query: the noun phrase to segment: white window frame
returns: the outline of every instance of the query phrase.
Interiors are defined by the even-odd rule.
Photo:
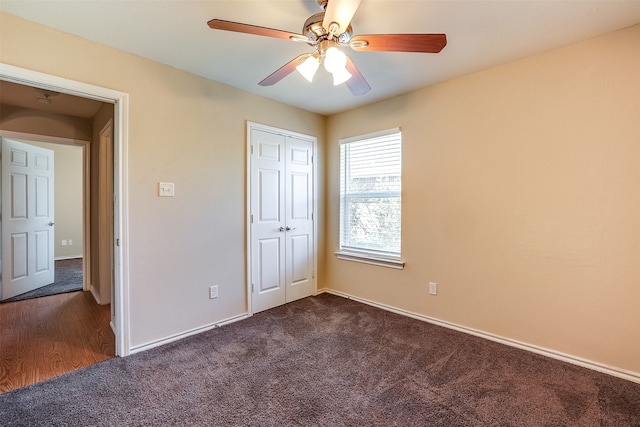
[[[404,269],[404,263],[401,258],[401,253],[389,252],[374,250],[361,249],[349,247],[343,247],[343,243],[342,239],[343,233],[343,219],[342,215],[344,202],[342,193],[340,196],[340,209],[339,246],[339,250],[334,253],[338,259],[358,262],[397,269]],[[339,140],[340,147],[347,144],[386,136],[392,134],[401,133],[400,127],[343,139]],[[342,163],[339,168],[342,169]]]

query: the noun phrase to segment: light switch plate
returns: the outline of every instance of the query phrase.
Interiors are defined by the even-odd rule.
[[[437,295],[437,283],[433,282],[429,282],[429,294],[432,295]]]
[[[161,197],[173,197],[175,193],[174,192],[174,183],[159,182],[158,185],[158,195]]]

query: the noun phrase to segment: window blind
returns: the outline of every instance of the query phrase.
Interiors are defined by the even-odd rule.
[[[341,141],[340,156],[340,250],[363,252],[386,257],[400,257],[401,245],[401,132],[397,129],[379,134]]]

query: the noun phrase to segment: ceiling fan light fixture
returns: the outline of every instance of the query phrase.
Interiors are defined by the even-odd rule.
[[[307,43],[317,49],[313,54],[303,53],[291,60],[257,84],[261,86],[272,86],[297,69],[311,83],[321,63],[324,63],[325,69],[333,75],[334,85],[345,83],[352,94],[357,96],[368,93],[371,88],[352,60],[337,48],[349,45],[353,50],[360,51],[439,53],[447,44],[446,34],[374,34],[353,36],[353,28],[351,22],[362,0],[315,0],[323,11],[307,18],[300,34],[271,28],[219,19],[211,19],[206,23],[211,29],[229,31]]]
[[[325,53],[324,62],[324,66],[326,70],[332,73],[337,70],[341,69],[345,69],[347,62],[346,54],[337,48],[332,46],[327,49]]]
[[[310,82],[312,82],[315,74],[320,65],[318,59],[313,55],[311,55],[296,67],[297,71],[306,79]]]
[[[334,83],[334,85],[339,85],[346,82],[347,81],[352,77],[352,74],[344,68],[339,69],[335,70],[332,72]]]
[[[350,79],[352,76],[346,68],[347,62],[346,54],[337,48],[332,46],[327,49],[324,56],[324,68],[333,75],[334,85],[338,85],[343,83]]]

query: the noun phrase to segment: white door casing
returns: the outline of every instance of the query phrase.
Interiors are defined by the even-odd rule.
[[[248,271],[250,312],[259,312],[315,293],[315,231],[313,214],[314,202],[314,177],[313,162],[314,138],[260,125],[249,123],[248,136],[249,152],[248,179],[249,217],[248,222],[249,236]]]
[[[2,300],[7,299],[52,283],[54,279],[54,160],[53,151],[2,137],[2,245],[3,263]]]

